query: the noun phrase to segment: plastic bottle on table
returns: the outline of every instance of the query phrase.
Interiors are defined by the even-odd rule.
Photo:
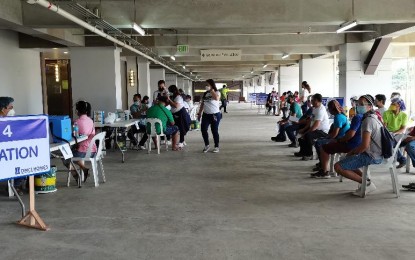
[[[77,123],[75,122],[73,126],[73,134],[75,137],[79,137],[79,128]]]

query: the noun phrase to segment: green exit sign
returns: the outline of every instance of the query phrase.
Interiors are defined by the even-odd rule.
[[[188,53],[189,51],[189,45],[177,45],[177,52],[180,53]]]

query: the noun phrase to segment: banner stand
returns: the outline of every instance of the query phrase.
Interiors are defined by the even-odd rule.
[[[50,228],[46,225],[38,214],[35,209],[35,203],[34,182],[34,176],[30,176],[29,179],[29,210],[27,214],[19,221],[18,220],[17,224],[20,225],[45,231],[48,231]]]

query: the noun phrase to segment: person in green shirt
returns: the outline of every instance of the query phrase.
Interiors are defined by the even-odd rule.
[[[165,107],[167,103],[167,96],[160,96],[158,99],[158,103],[147,110],[147,118],[156,118],[161,120],[162,124],[162,128],[165,135],[172,137],[172,150],[176,151],[181,149],[177,146],[179,135],[179,130],[175,123],[172,113]],[[160,125],[156,124],[156,129],[157,135],[161,133]],[[147,123],[147,133],[151,134],[151,127],[149,123]],[[155,137],[152,137],[157,149],[157,143]]]
[[[391,100],[391,104],[388,110],[384,112],[382,117],[385,125],[389,132],[390,132],[394,135],[403,134],[405,131],[408,120],[408,115],[402,111],[405,110],[405,105],[403,100],[399,98],[395,98]],[[403,168],[406,164],[406,159],[398,149],[397,158],[399,164],[396,168]]]
[[[228,99],[228,94],[229,90],[226,85],[223,85],[223,88],[219,90],[221,95],[221,103],[220,110],[221,110],[223,106],[224,109],[224,113],[228,113],[226,107],[227,107]]]

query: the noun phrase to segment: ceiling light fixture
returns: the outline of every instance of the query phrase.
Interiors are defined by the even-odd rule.
[[[285,59],[289,57],[290,55],[286,53],[282,55],[282,59]]]
[[[338,33],[340,33],[352,28],[358,25],[357,21],[355,19],[354,21],[350,21],[342,24],[341,26],[340,24],[340,28],[335,31]]]
[[[65,54],[68,54],[68,52],[66,51],[62,52]]]
[[[139,26],[139,25],[135,23],[134,22],[132,26],[133,28],[133,29],[141,35],[144,36],[145,34],[145,33],[144,29]]]
[[[170,56],[170,59],[174,61],[176,60],[175,56],[171,55],[173,56]]]
[[[253,68],[252,68],[250,73],[253,74],[254,70]]]
[[[262,68],[265,68],[269,65],[266,64],[262,66],[264,67]]]
[[[181,66],[184,68],[182,69],[186,69],[186,66],[185,65]]]

